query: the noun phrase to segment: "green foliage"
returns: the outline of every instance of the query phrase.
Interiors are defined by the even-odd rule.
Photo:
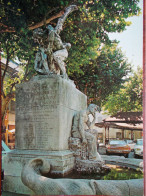
[[[3,45],[6,39],[11,44],[12,48],[16,47],[17,55],[20,60],[24,60],[28,61],[30,58],[34,60],[34,54],[35,50],[32,37],[32,32],[28,30],[30,26],[37,24],[39,22],[44,21],[44,26],[46,20],[51,17],[58,13],[70,4],[77,4],[79,9],[68,16],[67,20],[64,25],[64,30],[62,33],[63,41],[72,43],[72,47],[70,51],[70,57],[67,62],[69,66],[68,67],[68,72],[69,74],[74,72],[83,73],[82,69],[79,68],[90,63],[90,59],[94,60],[98,55],[97,51],[101,44],[102,43],[110,43],[108,36],[108,32],[122,32],[129,23],[125,20],[130,16],[137,15],[140,13],[140,9],[138,5],[139,0],[130,0],[125,2],[125,0],[118,1],[114,0],[101,0],[95,1],[93,0],[89,1],[85,0],[79,1],[73,1],[67,0],[63,1],[53,0],[50,1],[46,0],[34,0],[36,1],[30,0],[25,1],[15,0],[0,0],[0,14],[1,18],[0,27],[0,31],[11,30],[16,31],[12,33],[3,33],[3,36],[0,41]],[[56,24],[57,19],[55,19],[52,24],[52,26]],[[3,52],[6,48],[2,46]]]
[[[109,40],[108,33],[111,32],[120,32],[125,30],[126,26],[130,25],[130,23],[124,19],[126,19],[131,16],[139,14],[140,11],[137,5],[139,1],[127,1],[129,2],[110,0],[111,1],[103,0],[97,1],[78,1],[79,11],[72,13],[67,19],[64,26],[64,30],[61,35],[64,41],[72,43],[72,47],[69,52],[69,57],[67,61],[68,67],[68,74],[72,73],[77,72],[82,74],[83,72],[81,68],[89,64],[91,59],[93,60],[97,58],[98,54],[98,50],[103,42],[106,45],[111,43],[111,40]]]
[[[91,1],[85,0],[80,1],[60,0],[33,0],[19,1],[21,0],[1,0],[0,3],[1,22],[5,25],[11,27],[15,27],[18,29],[25,28],[31,25],[41,21],[45,18],[48,18],[57,13],[65,7],[71,4],[78,4],[79,8],[83,13],[77,13],[77,19],[81,14],[80,19],[84,15],[84,21],[88,22],[90,17],[90,22],[94,20],[97,24],[99,29],[98,33],[102,33],[104,36],[104,30],[109,32],[117,30],[119,31],[124,30],[127,24],[128,23],[124,20],[130,16],[139,14],[140,9],[137,5],[140,0],[127,0],[129,1],[121,0],[120,1],[114,0],[100,0],[96,1],[92,0]],[[101,28],[102,25],[105,28]]]
[[[8,61],[17,57],[22,62],[22,66],[25,71],[22,81],[30,79],[35,73],[33,66],[34,66],[34,58],[37,50],[37,46],[34,42],[30,28],[31,27],[43,21],[44,27],[47,20],[64,10],[69,4],[75,4],[78,6],[78,10],[70,14],[65,22],[61,36],[64,42],[68,42],[72,44],[72,48],[69,52],[69,57],[67,60],[68,75],[74,80],[77,85],[77,87],[89,97],[89,102],[95,102],[101,104],[105,97],[117,89],[122,81],[122,77],[126,75],[126,70],[129,70],[129,66],[119,50],[115,48],[113,51],[107,45],[112,43],[108,36],[108,32],[120,32],[125,30],[126,26],[131,24],[126,19],[131,16],[138,15],[140,12],[138,5],[139,0],[127,0],[129,1],[121,0],[120,1],[114,0],[100,0],[96,1],[92,0],[91,1],[85,0],[74,1],[66,0],[28,0],[24,1],[16,0],[0,0],[0,32],[2,32],[0,37],[1,49],[4,53]],[[55,26],[58,19],[58,17],[49,23],[54,26]],[[7,83],[13,86],[16,82],[12,77],[12,81]],[[101,51],[101,44],[105,44]],[[4,92],[9,94],[8,91],[9,88]]]
[[[122,50],[117,47],[117,44],[113,44],[109,46],[105,45],[97,50],[96,58],[94,59],[89,59],[88,63],[81,66],[80,67],[80,72],[71,69],[69,75],[72,80],[74,80],[78,88],[87,95],[88,99],[88,102],[97,103],[95,104],[101,105],[108,96],[111,93],[118,90],[122,82],[124,82],[124,81],[123,77],[127,75],[127,73],[130,69],[130,64],[128,64],[127,60],[121,51]]]
[[[51,15],[56,13],[69,3],[69,1],[47,0],[28,0],[24,1],[16,0],[1,0],[0,3],[1,22],[5,25],[9,27],[13,27],[18,31],[22,30],[20,29],[25,29],[34,24],[39,22],[43,20],[45,20],[46,17],[50,17]],[[2,26],[1,27],[4,31],[5,27],[6,26]],[[51,12],[50,14],[50,10],[52,10]]]
[[[8,74],[5,80],[4,79],[3,89],[5,96],[9,94],[11,91],[13,84],[20,84],[24,77],[24,71],[22,70],[20,71],[19,72],[14,74],[13,77],[9,75]],[[14,85],[13,92],[15,89],[15,85]],[[13,97],[13,101],[15,98],[16,97]]]
[[[116,168],[118,169],[111,169],[111,171],[108,175],[104,176],[104,180],[125,180],[134,179],[138,179],[143,178],[143,173],[140,171],[138,171],[130,169]]]
[[[143,81],[143,75],[142,68],[138,68],[137,72],[134,72],[133,76],[131,76],[127,82],[125,82],[120,90],[115,93],[113,93],[108,97],[106,102],[104,106],[104,110],[109,110],[107,111],[111,114],[115,114],[118,112],[138,111],[142,111],[142,99],[143,85],[142,87]]]
[[[128,17],[139,13],[139,9],[137,6],[138,1],[127,1],[129,2],[121,1],[108,1],[100,0],[98,1],[89,1],[85,3],[80,8],[78,12],[72,13],[65,23],[64,30],[61,35],[63,39],[63,41],[71,43],[72,47],[69,52],[69,57],[67,60],[67,71],[70,78],[75,81],[77,88],[87,95],[88,99],[88,103],[93,102],[102,105],[107,96],[112,92],[116,91],[120,86],[123,81],[123,76],[126,76],[130,68],[130,66],[127,61],[119,48],[118,50],[116,44],[112,44],[112,42],[108,36],[108,32],[120,32],[124,30],[127,25],[130,25],[130,23],[124,20]],[[104,47],[100,47],[103,45],[104,43]]]

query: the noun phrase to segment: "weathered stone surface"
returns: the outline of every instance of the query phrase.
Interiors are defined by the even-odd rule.
[[[75,164],[75,169],[78,173],[83,174],[99,174],[99,176],[107,174],[112,170],[107,166],[105,165],[103,161],[98,161],[84,160],[76,159]]]
[[[55,28],[53,26],[49,25],[45,28],[38,28],[34,30],[33,35],[34,39],[39,45],[39,49],[37,53],[36,52],[35,65],[34,67],[37,72],[41,74],[48,74],[46,75],[53,73],[58,74],[62,74],[64,78],[68,78],[68,77],[66,73],[66,65],[64,61],[65,61],[68,56],[68,51],[72,44],[68,43],[63,43],[59,34],[63,29],[63,25],[68,15],[73,11],[78,9],[76,5],[71,5],[65,9],[63,14],[62,15],[58,20],[57,24]]]
[[[72,126],[71,135],[72,136],[69,140],[69,145],[71,150],[74,151],[75,156],[78,156],[79,159],[78,153],[75,153],[79,150],[77,149],[81,149],[80,159],[94,160],[101,161],[102,161],[100,156],[98,152],[97,151],[97,132],[95,129],[93,135],[93,127],[95,124],[95,115],[96,111],[100,111],[100,107],[94,104],[90,104],[87,108],[76,113],[73,118],[73,122]],[[93,116],[93,120],[92,121],[89,119],[89,115],[91,115]],[[78,138],[80,141],[80,142],[77,140]],[[84,154],[82,157],[82,153]]]
[[[7,176],[6,174],[5,179],[4,183],[5,182],[3,185],[3,191],[7,191],[10,193],[6,195],[10,196],[13,195],[15,194],[13,193],[22,194],[31,195],[35,195],[35,193],[29,188],[22,183],[20,176],[19,177],[17,176]]]
[[[35,195],[109,195],[130,196],[134,196],[136,195],[143,196],[143,179],[129,180],[97,180],[75,179],[57,179],[47,178],[42,175],[41,169],[38,169],[43,167],[43,171],[47,171],[48,174],[48,172],[50,167],[46,161],[47,160],[41,159],[34,159],[29,162],[23,169],[21,177],[23,183],[27,186],[33,191],[35,192]]]
[[[66,175],[64,174],[67,172],[68,172],[73,169],[75,159],[74,161],[74,159],[73,155],[69,150],[63,151],[52,151],[46,152],[48,151],[27,150],[14,150],[6,156],[4,158],[4,163],[5,175],[19,176],[21,175],[21,171],[25,164],[29,161],[34,158],[40,157],[44,158],[43,157],[47,160],[48,160],[51,165],[51,172],[55,174],[55,173],[60,174],[60,176]]]
[[[19,183],[22,169],[27,162],[33,158],[42,157],[49,161],[51,165],[51,174],[54,175],[63,176],[68,173],[73,169],[74,165],[74,161],[73,153],[69,150],[68,145],[68,139],[70,135],[73,115],[78,111],[86,107],[87,101],[87,97],[77,89],[72,81],[64,79],[60,76],[54,75],[48,76],[39,76],[35,77],[30,81],[17,86],[16,95],[16,149],[12,151],[5,157],[4,164],[5,175],[4,186],[4,191],[16,192],[22,194],[21,190],[24,190],[23,193],[28,193],[28,190],[25,189],[23,184]],[[8,185],[7,181],[12,181],[12,183]]]
[[[76,89],[69,80],[62,79],[61,77],[51,77],[35,81],[32,81],[22,84],[17,87],[16,96],[16,149],[25,149],[52,150],[68,150],[68,139],[70,135],[71,128],[73,115],[78,111],[86,107],[87,100],[86,96]]]
[[[135,169],[140,168],[138,169],[143,170],[143,160],[139,159],[130,158],[126,158],[123,156],[119,157],[121,156],[112,156],[102,155],[102,159],[104,160],[106,164],[111,164],[120,166],[125,167],[127,167]]]
[[[139,195],[137,196],[143,195],[143,179],[139,179],[141,180],[132,180],[126,181],[129,187],[129,195],[131,196],[134,195],[132,196],[136,195],[134,196]]]
[[[95,115],[96,111],[100,111],[100,107],[94,104],[90,104],[87,108],[76,113],[73,118],[73,121],[71,133],[71,137],[69,137],[69,147],[70,149],[74,154],[76,160],[74,169],[78,172],[86,174],[94,173],[95,174],[100,174],[107,173],[111,169],[106,166],[105,166],[100,155],[97,151],[97,134],[98,134],[97,130],[94,130],[93,127],[95,124]],[[92,115],[93,119],[92,122],[88,115]]]
[[[47,152],[47,151],[27,150],[13,150],[11,153],[7,154],[8,155],[4,157],[4,170],[5,176],[3,184],[3,190],[6,191],[20,193],[31,194],[32,191],[26,187],[24,185],[21,181],[21,173],[23,168],[30,160],[38,157],[43,158],[44,158],[50,163],[51,167],[51,172],[50,174],[54,176],[62,177],[72,171],[74,164],[75,161],[73,155],[69,150],[63,151],[51,151]]]

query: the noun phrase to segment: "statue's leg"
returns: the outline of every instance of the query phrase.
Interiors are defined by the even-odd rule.
[[[41,68],[41,64],[40,66],[41,62],[41,54],[39,50],[36,54],[35,61],[34,69],[38,72],[44,74],[44,70],[42,69]]]
[[[98,140],[98,130],[94,129],[90,129],[86,131],[88,131],[88,132],[94,135],[97,141],[97,152],[98,150],[99,145]]]
[[[56,63],[61,71],[63,75],[63,77],[68,78],[66,72],[66,64],[64,62],[65,59],[67,58],[68,54],[67,50],[65,49],[61,50],[59,50],[53,53],[53,57]]]
[[[43,62],[43,65],[47,74],[51,74],[50,73],[47,61],[47,55],[45,53],[41,53],[42,58]]]
[[[96,139],[94,135],[90,133],[85,131],[85,136],[87,140],[88,144],[88,150],[89,156],[89,160],[93,160],[102,161],[101,157],[97,151],[97,143]]]

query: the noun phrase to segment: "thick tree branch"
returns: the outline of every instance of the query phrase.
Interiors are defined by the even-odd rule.
[[[64,11],[60,11],[60,12],[46,20],[42,20],[42,21],[32,26],[29,26],[28,28],[29,30],[33,30],[42,26],[45,24],[47,24],[51,22],[53,20],[60,17],[64,14]],[[7,32],[11,32],[9,33],[13,32],[16,32],[14,28],[10,27],[7,26],[1,23],[0,22],[0,27],[1,27],[5,28],[0,31],[2,33]]]
[[[11,57],[14,53],[14,51],[13,51],[10,53],[9,54],[10,47],[7,46],[7,44],[5,45],[7,56],[6,64],[4,72],[2,76],[2,89],[3,87],[3,82],[8,68],[9,62]]]
[[[3,94],[2,95],[2,117],[6,116],[5,115],[6,110],[7,112],[8,106],[10,102],[15,96],[15,91],[14,93],[13,89],[18,82],[18,81],[13,83],[12,82],[11,87],[9,92],[6,96],[2,90]]]
[[[0,30],[1,33],[6,32],[15,32],[15,29],[12,27],[7,27],[9,26],[2,24],[4,23],[0,23],[0,27],[4,29]]]
[[[60,11],[60,12],[46,20],[44,20],[32,26],[27,27],[30,29],[28,30],[33,30],[42,26],[45,24],[47,24],[51,22],[53,20],[60,17],[64,14],[64,11]]]
[[[0,33],[13,33],[17,31],[10,29],[12,28],[7,27],[9,28],[2,30],[0,30]]]
[[[22,81],[20,82],[25,81],[26,81],[26,79],[28,75],[28,70],[30,61],[30,57],[27,64],[26,63],[26,68],[24,77]]]
[[[10,91],[7,96],[11,98],[11,97],[14,98],[14,94],[13,96],[14,92],[13,94],[13,88],[14,88],[17,83],[18,85],[18,81],[16,82],[15,82],[12,84],[11,85]]]
[[[4,124],[5,116],[8,109],[9,104],[11,100],[15,97],[15,93],[11,93],[11,95],[4,97],[2,95],[2,106],[1,110],[2,114],[2,124]]]
[[[59,18],[64,15],[65,12],[66,12],[67,13],[66,16],[70,13],[75,10],[77,10],[77,6],[73,5],[71,5],[65,9],[65,11],[64,13],[64,10],[63,10],[56,14],[52,16],[48,19],[46,19],[46,18],[34,25],[28,27],[29,30],[33,30],[42,26],[45,24],[47,24],[54,20],[54,19]],[[4,28],[1,30],[0,31],[1,33],[8,32],[15,32],[15,29],[13,27],[9,27],[6,25],[2,23],[0,23],[0,27]],[[70,9],[71,10],[73,11],[69,11],[68,13],[66,11]],[[53,8],[51,11],[54,10]]]
[[[3,82],[8,68],[8,66],[10,59],[9,55],[7,55],[6,66],[2,76],[2,89],[3,87]]]

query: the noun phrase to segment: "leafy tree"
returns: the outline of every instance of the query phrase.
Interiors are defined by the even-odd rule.
[[[98,53],[99,53],[97,58],[93,60],[91,60],[91,58],[89,63],[82,66],[80,68],[82,72],[79,73],[77,72],[70,73],[70,78],[74,80],[78,88],[87,95],[88,99],[88,103],[92,102],[101,105],[108,96],[111,93],[118,90],[121,85],[124,81],[123,77],[127,75],[128,71],[130,71],[130,65],[125,57],[122,53],[121,49],[117,48],[117,44],[114,44],[110,46],[104,45],[102,48],[98,49]]]
[[[128,81],[124,83],[122,88],[120,88],[120,90],[115,93],[110,94],[104,106],[104,110],[109,110],[107,111],[111,114],[115,114],[118,112],[138,111],[142,111],[142,95],[143,89],[142,85],[143,83],[143,79],[142,75],[143,73],[142,68],[138,68],[137,72],[134,72],[133,76],[130,77]]]
[[[100,47],[102,43],[110,44],[112,40],[109,40],[108,33],[111,32],[121,32],[125,30],[126,26],[129,26],[131,23],[125,20],[129,17],[135,15],[139,15],[140,11],[137,5],[139,1],[135,1],[131,0],[129,1],[105,0],[99,0],[97,1],[81,1],[84,3],[79,7],[79,11],[71,14],[68,18],[64,26],[64,31],[62,32],[62,36],[66,42],[70,42],[72,46],[69,52],[70,53],[70,57],[67,62],[68,66],[68,73],[73,72],[81,72],[83,71],[79,68],[85,64],[90,63],[90,59],[95,59],[98,55],[97,49]]]
[[[82,12],[79,12],[74,16],[78,21],[82,19],[82,22],[89,24],[89,19],[94,23],[96,23],[97,27],[97,34],[101,33],[104,38],[106,33],[106,32],[119,31],[124,30],[127,24],[124,18],[128,18],[130,16],[139,14],[139,9],[138,5],[139,0],[131,0],[127,1],[123,0],[118,1],[116,0],[97,0],[99,1],[91,0],[92,1],[84,0],[78,0],[80,1],[72,0],[74,1],[66,0],[36,0],[29,0],[25,1],[17,0],[1,0],[0,2],[1,24],[0,22],[1,32],[16,32],[26,28],[31,30],[49,23],[53,21],[64,13],[64,9],[71,4],[76,4]]]
[[[0,0],[0,30],[1,34],[0,38],[1,48],[4,52],[7,59],[6,68],[2,76],[2,89],[3,87],[4,81],[10,59],[15,59],[16,55],[19,60],[23,62],[23,66],[25,71],[24,78],[16,82],[14,78],[12,78],[11,87],[9,92],[3,92],[3,98],[13,97],[9,95],[12,93],[16,83],[27,80],[34,74],[33,65],[35,53],[37,49],[37,45],[35,45],[32,36],[32,31],[39,27],[45,27],[46,24],[56,25],[57,19],[63,15],[65,8],[71,4],[75,4],[78,6],[78,10],[70,14],[64,25],[64,30],[62,33],[63,41],[72,43],[72,47],[70,51],[70,57],[67,62],[68,66],[68,73],[73,79],[73,74],[77,75],[78,74],[84,75],[85,71],[88,66],[91,68],[94,64],[91,60],[96,60],[99,54],[98,49],[102,43],[110,43],[108,36],[108,32],[122,32],[130,23],[124,20],[129,17],[140,13],[140,9],[138,5],[139,0],[130,0],[125,2],[125,0],[118,1],[114,0],[100,0],[96,1],[92,0],[91,1],[83,0],[76,1],[64,0],[29,0],[25,1],[17,0]],[[84,88],[78,87],[82,90]],[[16,76],[17,80],[18,76]]]
[[[24,36],[20,38],[16,35],[12,33],[5,33],[5,35],[2,34],[1,38],[2,42],[1,43],[1,47],[3,51],[3,57],[6,58],[6,62],[5,69],[2,73],[1,85],[2,91],[1,89],[2,105],[2,119],[4,123],[4,118],[10,102],[12,100],[15,98],[15,85],[24,81],[30,78],[31,78],[34,73],[34,70],[32,69],[34,62],[34,56],[35,48],[32,40],[31,39],[26,39],[25,36]],[[17,56],[21,62],[19,66],[21,71],[14,74],[15,73],[9,74],[7,74],[7,71],[10,61],[15,59]],[[25,51],[20,50],[20,46],[22,46],[24,50]],[[24,41],[25,38],[25,43]]]

